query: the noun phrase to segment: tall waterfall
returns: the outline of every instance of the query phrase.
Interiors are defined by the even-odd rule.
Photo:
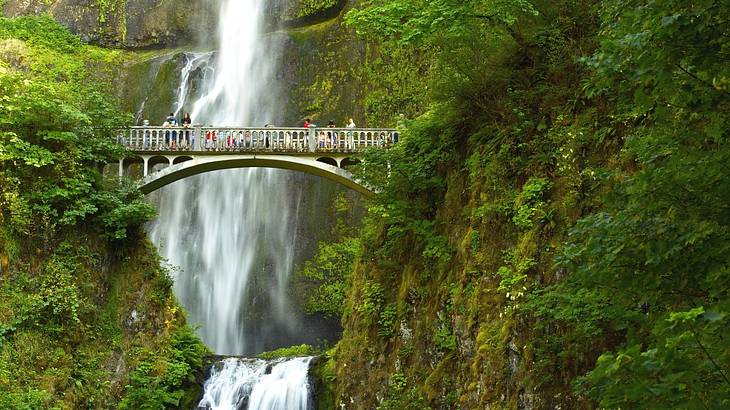
[[[306,177],[289,172],[265,169],[216,171],[173,183],[158,193],[159,217],[151,230],[151,238],[174,267],[175,293],[190,313],[192,321],[200,326],[201,337],[218,354],[237,355],[257,353],[271,344],[266,342],[293,331],[292,315],[285,289],[293,266],[302,180]],[[261,23],[264,0],[220,0],[219,38],[220,48],[216,53],[189,53],[182,73],[176,108],[178,112],[191,105],[193,122],[220,125],[257,125],[269,121],[276,109],[273,99],[267,97],[275,87],[274,74],[277,54],[275,42],[262,36]],[[197,85],[197,93],[191,91],[190,73],[199,69],[205,70]],[[255,281],[267,282],[252,286]]]
[[[287,287],[300,239],[304,191],[312,188],[312,177],[288,171],[261,169],[245,169],[212,172],[181,180],[158,191],[153,198],[158,204],[159,218],[150,228],[151,238],[173,267],[174,290],[207,345],[220,355],[253,355],[272,348],[304,342],[300,338],[304,331],[287,297]],[[274,74],[276,69],[277,49],[274,39],[262,37],[262,13],[265,0],[220,0],[219,51],[187,55],[175,109],[179,113],[190,109],[193,123],[222,125],[260,125],[277,121]],[[307,409],[306,370],[310,360],[299,358],[271,365],[260,362],[255,366],[248,362],[229,359],[220,371],[215,368],[211,379],[206,384],[206,397],[199,406],[203,408],[239,408],[234,402],[222,403],[220,397],[231,397],[239,403],[245,396],[249,403],[258,403],[251,409]],[[193,70],[205,69],[194,87],[190,85]]]

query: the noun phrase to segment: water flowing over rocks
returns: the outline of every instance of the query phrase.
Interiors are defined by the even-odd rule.
[[[311,398],[311,390],[307,376],[311,357],[289,359],[280,359],[272,361],[252,359],[228,358],[211,366],[210,375],[204,386],[204,395],[198,406],[198,410],[209,409],[231,410],[240,409],[275,410],[281,409],[294,410],[309,410],[313,404]]]

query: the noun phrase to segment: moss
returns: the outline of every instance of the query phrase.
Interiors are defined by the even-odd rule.
[[[186,329],[185,318],[167,286],[160,287],[160,278],[167,274],[159,267],[160,260],[152,246],[146,241],[131,243],[117,250],[125,254],[121,259],[113,256],[112,251],[92,235],[78,232],[50,257],[24,252],[11,262],[9,269],[0,273],[2,279],[0,309],[10,314],[0,318],[0,388],[4,393],[0,398],[3,407],[15,408],[18,403],[39,403],[43,407],[112,407],[127,394],[128,377],[143,360],[140,354],[151,352],[161,360],[170,354],[176,334]],[[74,275],[51,286],[37,288],[37,283],[47,281],[50,276],[57,277],[65,266],[74,266]],[[50,310],[37,302],[56,299],[56,294],[65,296],[64,302],[56,302]],[[178,342],[176,349],[201,343],[195,339],[186,339],[183,346]],[[34,258],[35,272],[27,274],[30,265],[24,262],[29,257]],[[197,391],[196,385],[185,385],[181,391]],[[190,374],[197,369],[189,368]]]
[[[315,406],[316,410],[327,410],[337,408],[336,403],[336,399],[334,387],[334,382],[336,377],[335,370],[335,362],[333,358],[334,349],[326,352],[322,355],[315,358],[310,365],[309,376],[313,387]]]
[[[310,356],[316,354],[317,350],[312,346],[304,344],[288,347],[280,348],[272,351],[264,352],[258,355],[259,358],[264,359],[270,359],[285,358],[303,356]]]

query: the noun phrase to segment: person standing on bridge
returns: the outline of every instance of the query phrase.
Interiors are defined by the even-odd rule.
[[[165,121],[162,125],[163,128],[166,128],[165,132],[164,133],[164,141],[165,147],[168,147],[170,144],[170,131],[166,129],[172,127],[169,121]]]
[[[312,121],[308,118],[307,117],[304,121],[303,128],[309,128],[311,124],[310,121]]]
[[[150,146],[150,139],[151,135],[150,131],[145,129],[144,133],[144,137],[143,144],[144,149],[148,149]],[[149,127],[149,120],[145,119],[142,125],[145,127]]]
[[[177,132],[173,130],[172,132],[168,131],[166,133],[166,143],[172,150],[176,149]],[[174,113],[170,113],[166,119],[165,122],[168,128],[175,127],[177,123]],[[171,138],[170,136],[171,133]]]
[[[328,131],[329,140],[328,142],[333,149],[337,146],[337,133],[334,131]],[[327,128],[332,128],[330,129],[336,128],[336,126],[334,120],[330,120],[328,123]]]
[[[345,148],[351,149],[354,149],[353,132],[348,130],[347,135],[347,140],[346,145],[349,145]],[[353,119],[351,117],[346,127],[349,129],[353,129],[357,127],[356,126]]]
[[[192,125],[192,121],[189,113],[185,113],[182,120],[182,125],[185,129],[186,128],[183,139],[182,140],[182,145],[186,148],[189,142],[192,146],[193,144],[191,141],[191,132],[192,131],[188,130],[191,126]]]

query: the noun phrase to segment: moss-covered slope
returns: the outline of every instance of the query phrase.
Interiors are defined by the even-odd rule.
[[[200,386],[194,385],[194,374],[202,365],[202,356],[207,352],[186,324],[184,314],[172,295],[170,280],[153,246],[143,239],[134,240],[111,248],[96,236],[80,232],[48,249],[39,249],[28,243],[21,243],[10,239],[5,231],[1,256],[6,263],[1,273],[0,302],[0,404],[3,408],[137,408],[144,405],[173,405],[179,402],[181,408],[190,408],[198,397]]]
[[[349,281],[343,339],[314,372],[331,394],[322,400],[346,408],[413,409],[440,408],[496,409],[669,408],[721,408],[730,403],[727,364],[730,357],[726,328],[730,320],[727,190],[728,84],[729,73],[724,54],[728,47],[728,7],[712,1],[704,6],[685,2],[560,1],[502,2],[502,10],[490,2],[415,2],[394,0],[382,2],[353,17],[356,24],[380,41],[410,44],[415,49],[434,50],[433,69],[425,84],[431,88],[429,112],[407,124],[402,141],[388,152],[367,153],[361,175],[382,190],[371,205],[362,237],[363,251]],[[444,11],[456,21],[447,27],[439,25]]]
[[[156,213],[133,184],[103,178],[101,170],[105,164],[122,159],[125,150],[114,142],[113,130],[129,121],[110,97],[110,74],[103,68],[117,60],[118,53],[91,47],[49,18],[24,17],[15,19],[0,18],[0,256],[0,407],[18,409],[137,408],[188,407],[197,397],[195,374],[201,367],[206,349],[188,326],[171,290],[172,283],[153,248],[139,227]]]

